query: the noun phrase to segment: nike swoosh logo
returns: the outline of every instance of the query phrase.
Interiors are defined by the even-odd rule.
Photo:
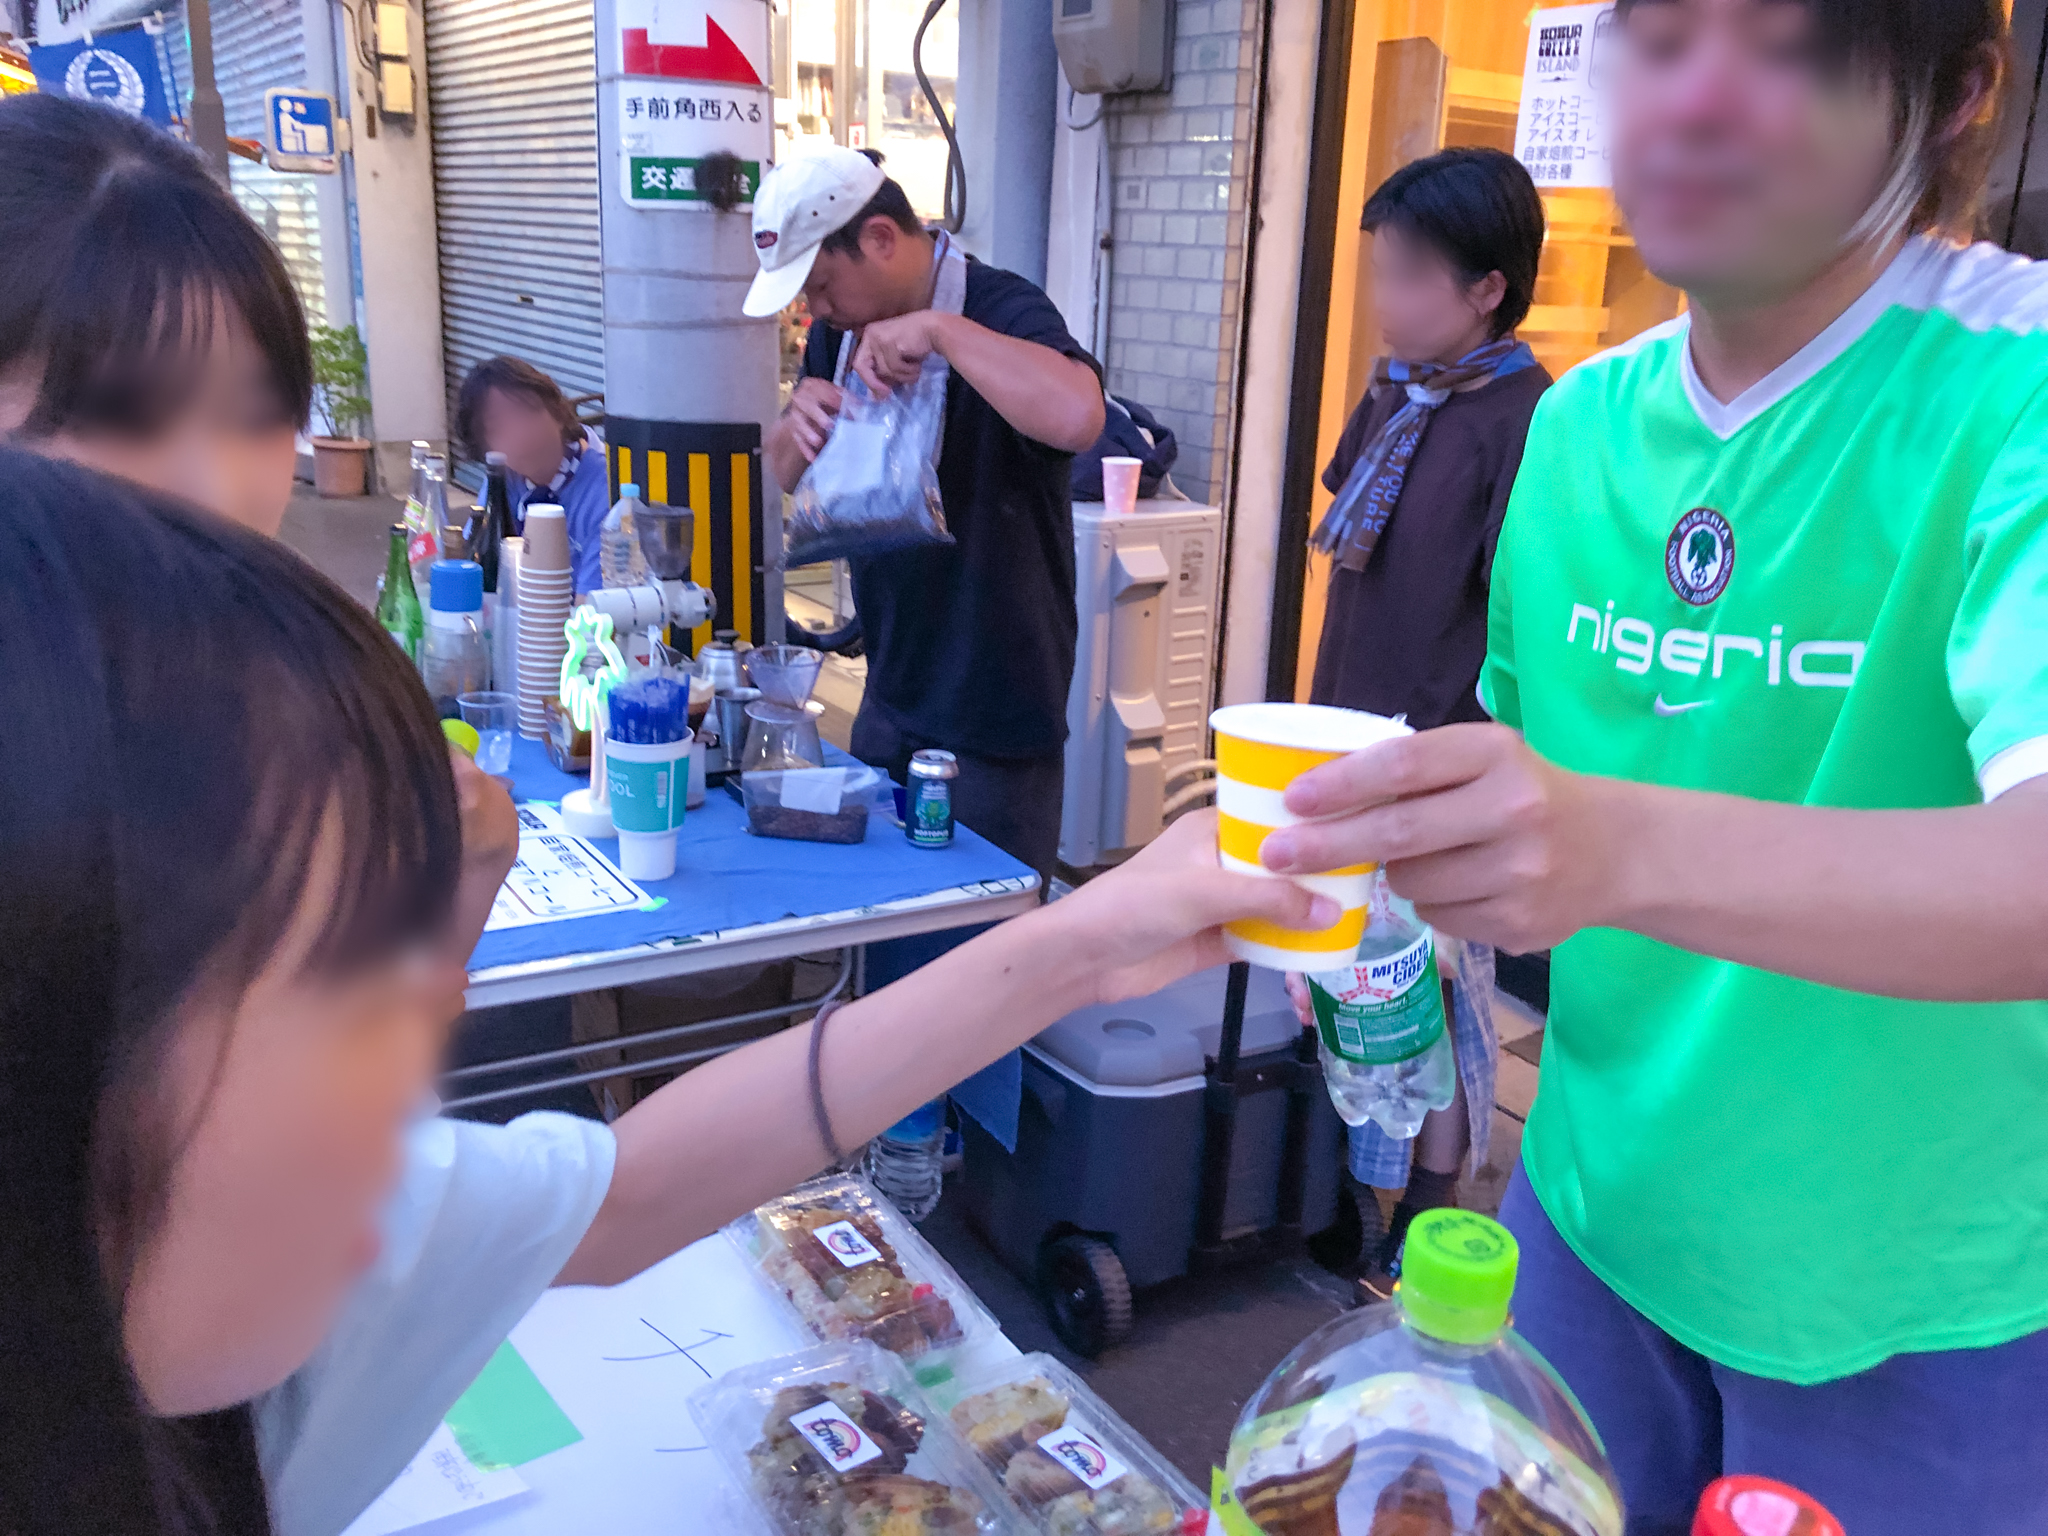
[[[1656,715],[1660,717],[1674,716],[1705,707],[1713,702],[1712,700],[1701,700],[1675,704],[1667,703],[1659,692],[1654,701],[1653,708]]]

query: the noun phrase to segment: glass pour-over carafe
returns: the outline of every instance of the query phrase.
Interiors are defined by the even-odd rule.
[[[810,710],[775,704],[763,699],[747,705],[746,713],[749,723],[741,773],[823,767],[823,756],[816,717]]]

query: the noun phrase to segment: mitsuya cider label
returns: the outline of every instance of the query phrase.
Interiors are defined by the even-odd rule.
[[[1377,922],[1368,932],[1353,965],[1307,976],[1312,1003],[1323,1044],[1334,1054],[1353,1063],[1384,1066],[1427,1051],[1442,1035],[1446,1020],[1430,930],[1389,930]]]

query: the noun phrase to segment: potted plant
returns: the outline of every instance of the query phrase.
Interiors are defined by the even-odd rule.
[[[372,442],[363,435],[369,424],[370,402],[365,392],[367,360],[365,348],[356,326],[341,328],[314,326],[311,333],[316,410],[327,426],[327,434],[313,436],[315,489],[325,497],[354,497],[366,494],[368,465]]]

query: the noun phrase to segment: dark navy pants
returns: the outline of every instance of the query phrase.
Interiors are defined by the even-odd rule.
[[[1899,1355],[1856,1375],[1806,1387],[1754,1376],[1721,1365],[1679,1343],[1616,1295],[1582,1263],[1553,1227],[1518,1167],[1500,1213],[1521,1246],[1514,1325],[1567,1381],[1598,1429],[1622,1483],[1630,1536],[1686,1536],[1702,1488],[1719,1475],[1748,1472],[1799,1486],[1829,1507],[1851,1536],[2044,1536],[2048,1531],[2048,1331],[1993,1347]]]

